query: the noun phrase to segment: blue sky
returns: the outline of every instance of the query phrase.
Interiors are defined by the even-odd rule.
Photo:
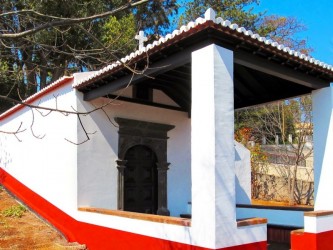
[[[299,36],[308,40],[308,44],[315,50],[310,54],[317,59],[326,63],[333,65],[333,0],[261,0],[260,5],[255,7],[255,10],[261,11],[266,10],[268,15],[277,14],[275,15],[290,16],[295,17],[303,23],[307,27],[307,31],[300,33]]]

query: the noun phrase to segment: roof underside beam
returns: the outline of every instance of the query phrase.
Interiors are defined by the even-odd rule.
[[[299,72],[295,70],[282,65],[254,55],[252,54],[241,51],[236,51],[234,55],[235,59],[234,60],[235,63],[261,72],[292,82],[308,87],[312,89],[317,89],[327,87],[329,83],[323,79],[317,78],[307,74]]]
[[[84,94],[84,100],[87,101],[110,94],[130,84],[131,85],[136,84],[142,81],[149,79],[149,77],[153,77],[171,70],[190,62],[191,58],[191,49],[186,49],[157,62],[150,65],[148,69],[142,74],[131,74],[118,79],[100,87],[90,91]]]

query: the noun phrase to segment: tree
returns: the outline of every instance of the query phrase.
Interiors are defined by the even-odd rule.
[[[18,86],[12,83],[17,79],[20,79],[20,75],[18,73],[14,68],[12,72],[8,69],[10,69],[10,65],[7,61],[0,60],[0,94],[4,94],[10,97],[15,99],[19,99],[18,92],[16,90]],[[15,104],[4,99],[0,98],[0,113],[1,113],[8,109]]]
[[[299,50],[303,53],[307,54],[313,50],[307,46],[305,39],[299,39],[295,38],[296,34],[306,29],[305,25],[295,18],[293,17],[288,17],[273,15],[269,15],[265,12],[254,12],[255,8],[260,2],[260,0],[181,0],[181,6],[184,6],[185,10],[180,16],[178,23],[180,25],[187,23],[194,20],[205,12],[209,8],[213,8],[216,12],[217,16],[221,16],[221,17],[253,31],[261,35],[276,41],[289,47],[296,50]]]
[[[9,1],[1,1],[0,28],[0,59],[6,67],[0,67],[0,78],[11,78],[7,81],[0,81],[0,95],[20,100],[17,93],[19,89],[21,98],[25,98],[62,76],[74,72],[98,69],[116,60],[135,48],[134,36],[138,29],[160,30],[168,26],[167,16],[173,13],[175,9],[175,0],[153,1],[144,0],[136,1],[115,0],[111,1],[92,1],[88,0],[78,1],[61,0],[57,1],[21,0],[13,0]],[[144,11],[153,11],[148,16]]]
[[[252,144],[253,141],[252,128],[248,127],[244,124],[241,128],[235,129],[235,140],[243,144],[250,152],[251,156],[250,160],[251,168],[251,197],[255,199],[260,198],[261,188],[260,178],[257,173],[267,173],[267,163],[268,165],[267,156],[261,148],[260,144]]]
[[[135,49],[137,44],[134,40],[135,35],[140,28],[150,32],[160,31],[169,26],[168,18],[175,10],[175,0],[152,1],[148,0],[124,1],[126,0],[100,1],[89,0],[77,1],[60,0],[56,1],[22,0],[11,0],[9,1],[1,1],[0,28],[0,88],[1,112],[15,104],[22,104],[29,107],[32,113],[32,122],[30,126],[31,134],[40,139],[44,137],[36,135],[33,130],[34,116],[36,111],[43,116],[54,112],[58,112],[65,115],[76,115],[87,138],[82,143],[90,139],[90,134],[85,130],[81,117],[103,109],[108,103],[86,112],[82,112],[74,110],[63,110],[56,108],[48,108],[26,103],[22,100],[64,75],[79,71],[96,70],[117,60]],[[26,130],[21,124],[18,128],[14,128],[13,131],[0,131],[0,132],[14,135],[20,141],[17,135]],[[134,74],[143,73],[128,67]]]
[[[290,204],[294,203],[295,199],[298,204],[304,194],[297,182],[297,175],[299,166],[311,152],[304,155],[304,138],[305,134],[301,134],[302,129],[296,130],[295,125],[311,124],[311,121],[302,121],[302,118],[310,119],[309,110],[304,109],[307,98],[303,98],[291,100],[287,103],[283,101],[273,104],[266,105],[262,107],[253,109],[247,109],[236,112],[235,116],[236,122],[236,126],[235,135],[244,130],[251,131],[250,136],[258,142],[264,137],[269,142],[274,142],[277,135],[283,147],[279,149],[279,157],[285,160],[285,165],[290,162],[290,158],[293,158],[294,167],[287,167],[287,174],[283,173],[288,180],[289,200]],[[253,31],[264,37],[274,40],[279,43],[306,54],[310,53],[313,50],[307,46],[305,39],[298,39],[295,35],[307,28],[295,18],[273,15],[269,15],[265,12],[255,12],[255,7],[259,4],[260,0],[183,0],[182,4],[186,10],[181,15],[179,19],[179,24],[183,24],[193,20],[204,13],[209,7],[213,8],[217,13],[221,17]],[[249,147],[252,153],[251,162],[253,172],[268,165],[262,160],[266,158],[258,145]],[[256,176],[252,175],[253,187],[256,194],[258,185]],[[289,134],[298,140],[293,143],[288,143],[288,139]],[[245,142],[249,140],[251,138],[246,138]]]
[[[195,0],[187,1],[185,0],[180,2],[185,8],[184,13],[180,16],[179,20],[179,24],[184,24],[194,20],[198,17],[202,15],[208,8],[213,8],[216,12],[217,16],[221,16],[222,18],[227,19],[240,25],[248,29],[253,29],[256,25],[259,20],[262,13],[257,14],[253,13],[253,8],[245,9],[248,7],[259,2],[258,0],[199,0]]]
[[[314,50],[308,46],[306,39],[295,39],[296,34],[305,30],[306,30],[306,26],[300,22],[294,17],[288,17],[273,15],[269,15],[261,18],[261,19],[258,23],[258,33],[263,34],[273,40],[279,43],[305,54],[308,54]]]
[[[177,0],[151,1],[147,0],[127,1],[128,0],[98,1],[94,0],[72,1],[65,0],[53,1],[27,0],[13,0],[7,1],[1,0],[0,27],[0,84],[0,99],[5,100],[9,103],[18,103],[23,99],[62,76],[73,72],[98,69],[123,56],[136,47],[136,42],[132,40],[138,29],[144,29],[154,38],[153,34],[166,32],[170,24],[170,16],[177,12]],[[217,11],[218,15],[265,35],[280,38],[282,42],[292,38],[295,33],[303,27],[296,20],[292,22],[287,18],[273,16],[265,17],[265,13],[254,13],[253,7],[260,2],[256,0],[194,0],[190,1],[182,1],[187,3],[185,12],[180,16],[180,22],[186,22],[200,16],[208,7],[212,7]],[[295,44],[295,40],[290,40],[290,44]]]
[[[311,96],[304,96],[302,97],[278,102],[254,108],[248,108],[242,111],[236,112],[235,118],[237,131],[245,127],[252,132],[249,135],[251,141],[256,142],[256,146],[261,145],[261,153],[266,153],[267,161],[271,163],[271,166],[277,166],[274,170],[280,178],[284,178],[287,188],[289,196],[289,201],[290,205],[304,203],[308,203],[312,199],[313,191],[313,184],[304,185],[303,181],[298,179],[310,178],[311,173],[305,171],[312,170],[312,168],[304,168],[304,172],[302,178],[298,178],[300,166],[305,166],[306,161],[312,154],[313,147],[307,145],[308,139],[312,137],[312,121]],[[262,163],[262,159],[258,158],[257,164]],[[253,146],[250,146],[251,151]],[[267,144],[268,146],[262,145]]]

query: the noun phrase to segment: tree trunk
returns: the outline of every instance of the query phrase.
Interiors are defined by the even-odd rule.
[[[291,185],[290,194],[289,205],[295,205],[295,200],[294,196],[295,190],[295,186],[297,183],[297,171],[298,165],[295,165],[293,171],[293,173],[291,181]]]

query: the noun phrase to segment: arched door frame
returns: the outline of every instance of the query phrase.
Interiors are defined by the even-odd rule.
[[[147,122],[116,117],[115,120],[119,125],[118,156],[117,164],[118,172],[118,210],[124,210],[124,170],[126,166],[126,162],[124,159],[127,150],[138,145],[142,145],[151,149],[156,154],[157,160],[158,191],[158,205],[157,214],[162,215],[171,215],[167,207],[167,171],[170,164],[167,161],[167,132],[176,126],[171,125]]]

